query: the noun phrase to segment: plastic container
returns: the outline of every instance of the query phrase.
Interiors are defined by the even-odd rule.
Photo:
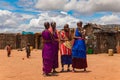
[[[88,49],[87,53],[89,54],[93,54],[93,49]]]
[[[113,56],[113,49],[108,49],[108,54],[109,56]]]

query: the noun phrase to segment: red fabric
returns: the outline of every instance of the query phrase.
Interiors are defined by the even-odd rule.
[[[61,34],[60,34],[62,39],[66,38],[65,37],[65,32],[63,31],[62,30]]]
[[[86,58],[73,58],[72,61],[72,67],[75,68],[80,69],[87,68],[87,62]]]
[[[65,44],[61,44],[60,47],[60,51],[61,55],[71,55],[71,49],[70,49],[65,46],[63,45]]]
[[[65,37],[69,38],[69,32],[66,32],[62,31],[61,34],[60,34],[62,39],[65,39]]]
[[[71,55],[71,49],[67,48],[64,44],[64,43],[65,42],[61,43],[60,48],[60,54],[63,55]],[[63,41],[67,36],[68,38],[69,33],[66,34],[64,31],[61,31],[60,36],[62,37],[60,37]]]
[[[48,30],[52,33],[53,33],[53,30],[51,26],[50,26]]]
[[[69,38],[69,32],[65,32],[66,37]]]

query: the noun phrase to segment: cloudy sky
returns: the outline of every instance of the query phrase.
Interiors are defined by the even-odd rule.
[[[0,0],[0,33],[5,32],[19,32],[26,31],[37,32],[41,32],[44,28],[43,23],[46,21],[53,22],[51,21],[56,21],[57,25],[58,30],[59,29],[63,28],[63,25],[67,23],[69,24],[71,28],[74,27],[76,27],[76,22],[79,21],[83,21],[84,23],[85,24],[89,22],[95,23],[98,24],[120,24],[120,0]]]

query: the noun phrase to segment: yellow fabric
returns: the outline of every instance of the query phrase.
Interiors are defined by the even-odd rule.
[[[31,52],[33,49],[33,47],[31,45],[30,48]]]
[[[72,47],[72,45],[70,41],[66,41],[63,43],[67,48],[71,49]]]

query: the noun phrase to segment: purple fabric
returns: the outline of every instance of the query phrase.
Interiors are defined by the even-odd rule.
[[[43,65],[43,72],[46,73],[50,73],[53,67],[53,62],[54,64],[53,60],[54,62],[54,55],[53,51],[54,53],[53,48],[53,44],[52,40],[53,42],[51,35],[51,34],[48,30],[44,30],[42,33],[43,40],[46,40],[46,42],[44,42],[44,45],[42,51]]]
[[[54,40],[53,43],[54,55],[54,61],[53,68],[58,68],[58,54],[59,46],[59,42]],[[54,39],[58,39],[58,36],[56,31],[53,35]]]

